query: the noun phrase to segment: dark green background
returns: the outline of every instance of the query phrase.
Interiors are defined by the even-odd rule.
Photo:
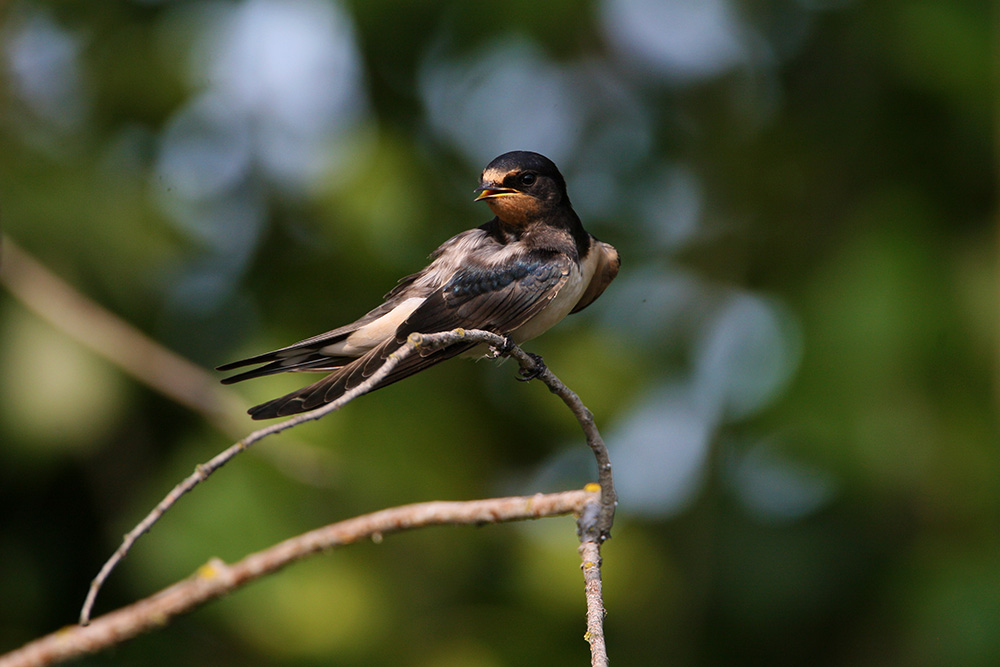
[[[587,228],[622,251],[622,274],[596,305],[528,345],[592,407],[623,477],[616,534],[604,550],[608,645],[620,665],[994,665],[1000,662],[1000,473],[997,426],[996,63],[993,4],[974,0],[649,2],[383,2],[8,2],[0,6],[0,208],[5,233],[90,298],[203,368],[293,342],[356,318],[450,235],[487,220],[487,210],[471,201],[480,168],[505,149],[539,150],[558,161]],[[145,596],[217,556],[229,561],[312,527],[393,504],[578,488],[593,476],[573,417],[540,385],[513,382],[514,366],[455,361],[362,399],[334,415],[259,445],[179,503],[114,574],[98,603],[98,613]],[[360,545],[301,564],[86,663],[164,665],[585,665],[584,604],[571,518],[515,526],[433,529]],[[204,420],[110,365],[0,292],[0,651],[74,621],[90,579],[126,531],[178,480],[232,441]],[[218,68],[241,25],[243,54],[274,47],[272,63],[311,57],[312,38],[270,40],[267,30],[312,24],[324,49],[341,48],[354,72],[229,70],[246,88],[228,89]],[[302,173],[303,158],[269,141],[267,108],[285,101],[299,148],[333,160]],[[296,387],[302,377],[276,377],[233,388],[248,404]],[[314,108],[255,84],[268,76],[321,99]],[[284,7],[301,22],[247,21]],[[617,34],[627,12],[642,34]],[[684,7],[706,20],[683,29]],[[208,155],[199,172],[183,160]]]

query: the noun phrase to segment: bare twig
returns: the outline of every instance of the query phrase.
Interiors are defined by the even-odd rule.
[[[433,349],[459,342],[485,342],[501,353],[515,357],[527,377],[540,379],[567,404],[578,420],[597,459],[600,488],[600,504],[591,503],[577,524],[587,592],[588,620],[587,638],[591,646],[592,665],[607,665],[603,633],[604,608],[601,595],[600,544],[609,537],[617,502],[607,450],[590,412],[575,394],[547,369],[538,357],[527,353],[502,336],[486,331],[460,329],[436,334],[416,334],[367,381],[333,403],[254,432],[196,469],[176,487],[129,533],[92,582],[80,616],[81,625],[87,625],[96,596],[106,579],[139,537],[150,529],[175,502],[238,454],[265,437],[328,414],[366,392],[417,348]],[[71,287],[6,237],[2,237],[4,257],[0,280],[18,299],[37,314],[149,386],[200,413],[222,431],[231,433],[235,427],[232,415],[240,411],[236,397],[220,387],[203,370],[165,348]],[[128,638],[143,628],[130,634],[112,633],[110,637]],[[97,636],[81,628],[84,637]],[[66,630],[49,637],[66,637]],[[120,610],[101,619],[126,611]]]
[[[70,626],[34,641],[0,658],[0,667],[38,667],[96,652],[166,624],[174,617],[227,594],[255,580],[308,556],[368,538],[379,540],[387,534],[431,525],[496,523],[584,512],[588,504],[596,505],[598,496],[594,489],[560,493],[459,502],[432,502],[407,505],[353,518],[305,533],[248,556],[230,566],[216,558],[203,566],[192,576],[143,600],[100,617],[87,626]]]
[[[597,520],[587,525],[586,530],[590,532],[592,538],[603,541],[609,538],[618,501],[612,477],[612,466],[607,448],[597,428],[590,410],[583,404],[578,395],[561,382],[536,356],[525,352],[508,341],[504,351],[517,359],[522,368],[533,378],[537,378],[548,386],[551,392],[559,396],[575,415],[586,436],[588,444],[594,453],[598,466],[598,482],[601,486],[601,513]],[[485,340],[496,347],[502,344],[503,338],[492,333]],[[581,532],[581,540],[586,536]]]
[[[573,393],[546,368],[539,368],[539,362],[502,336],[487,331],[457,329],[452,331],[432,334],[411,334],[406,344],[392,355],[371,377],[336,400],[317,409],[297,415],[287,420],[255,431],[203,464],[197,466],[194,472],[173,488],[141,522],[124,536],[122,543],[101,569],[91,584],[80,614],[80,624],[87,624],[97,595],[110,573],[125,556],[139,537],[146,532],[182,497],[237,455],[265,437],[281,432],[305,422],[318,419],[334,411],[370,390],[402,361],[419,348],[434,349],[459,342],[484,342],[515,357],[524,369],[534,374],[545,383],[571,407],[587,434],[588,442],[599,457],[599,479],[606,476],[608,485],[602,484],[602,517],[609,517],[607,525],[595,523],[602,540],[608,535],[616,501],[613,486],[610,482],[610,463],[600,467],[601,454],[606,461],[607,453],[590,413]]]
[[[587,630],[585,637],[591,648],[592,667],[605,667],[609,664],[603,628],[603,620],[606,612],[603,603],[601,569],[602,560],[600,552],[603,534],[598,527],[604,508],[603,503],[593,503],[587,505],[578,517],[578,532],[581,538],[579,551],[585,584],[585,595],[587,610]],[[598,485],[588,484],[585,490],[598,491]]]
[[[3,242],[4,261],[0,279],[10,292],[37,314],[141,381],[174,400],[202,414],[220,430],[232,433],[235,427],[232,415],[241,411],[237,399],[198,367],[155,342],[133,327],[72,288],[5,236]],[[609,536],[617,501],[607,451],[589,412],[579,398],[535,358],[501,336],[489,332],[456,330],[441,334],[415,335],[372,378],[334,403],[254,432],[196,469],[191,475],[179,484],[129,533],[92,582],[80,616],[81,624],[88,623],[93,604],[103,583],[139,537],[150,529],[174,503],[239,453],[265,437],[327,414],[366,392],[416,348],[432,349],[463,340],[486,342],[498,350],[515,357],[526,372],[542,381],[567,404],[577,417],[597,458],[599,481],[601,485],[601,512],[596,521],[580,524],[581,550],[588,540],[601,542]],[[588,637],[597,637],[589,622]]]
[[[299,424],[319,418],[338,409],[355,398],[369,391],[399,363],[420,346],[433,347],[435,341],[424,342],[420,334],[414,334],[402,348],[391,355],[378,371],[361,384],[345,393],[337,400],[311,411],[299,414],[289,419],[255,431],[203,464],[196,466],[194,472],[173,488],[141,522],[125,535],[120,546],[104,565],[92,582],[80,613],[80,623],[84,625],[88,623],[97,594],[112,571],[125,556],[139,537],[146,532],[182,497],[237,455],[264,438],[291,428]],[[450,338],[438,333],[439,339],[454,342],[462,337],[459,333],[453,333]]]

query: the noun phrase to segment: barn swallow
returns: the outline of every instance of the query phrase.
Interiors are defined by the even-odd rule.
[[[601,295],[620,269],[617,249],[587,233],[570,203],[564,178],[551,160],[534,152],[514,151],[497,157],[483,170],[475,201],[485,201],[496,217],[485,224],[452,237],[431,253],[431,262],[425,269],[401,279],[380,305],[352,323],[283,348],[218,367],[221,372],[259,363],[264,365],[221,380],[225,384],[287,371],[328,373],[316,383],[248,410],[253,419],[277,418],[314,409],[333,401],[372,375],[392,353],[404,345],[410,333],[435,333],[459,328],[487,330],[521,343],[540,335],[568,315],[584,309]],[[380,388],[476,347],[476,343],[460,344],[408,356],[376,386]]]

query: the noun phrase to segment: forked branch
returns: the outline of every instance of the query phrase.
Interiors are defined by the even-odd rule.
[[[415,334],[370,379],[333,403],[254,432],[199,467],[176,487],[127,535],[92,583],[80,615],[81,626],[68,627],[0,657],[0,666],[48,665],[109,647],[169,621],[173,616],[193,609],[310,554],[369,537],[428,525],[499,522],[576,512],[588,611],[586,637],[591,647],[592,666],[608,664],[603,633],[604,608],[601,593],[600,546],[609,536],[617,503],[607,451],[591,415],[580,399],[539,361],[502,336],[481,330],[459,330],[427,335]],[[192,577],[139,602],[90,621],[92,606],[104,581],[141,535],[148,531],[171,506],[228,461],[263,438],[328,414],[368,391],[401,361],[419,349],[433,349],[459,342],[485,342],[501,354],[516,357],[525,376],[541,380],[567,404],[577,418],[597,459],[599,487],[589,485],[586,491],[455,503],[426,503],[395,508],[334,524],[289,540],[230,565],[213,560]],[[24,303],[119,366],[182,403],[204,410],[204,397],[215,390],[197,368],[151,341],[64,284],[35,260],[4,238],[6,261],[0,280]],[[232,406],[207,414],[215,424],[227,430],[232,428]],[[163,376],[183,380],[164,384]],[[122,340],[123,344],[107,345],[107,340]],[[153,372],[168,367],[171,373]],[[120,350],[134,350],[124,357]]]
[[[487,331],[457,329],[452,331],[430,334],[411,334],[406,344],[391,355],[383,365],[363,383],[347,392],[337,400],[313,410],[255,431],[203,464],[198,465],[194,472],[172,489],[143,520],[124,536],[122,543],[101,569],[91,584],[80,615],[80,624],[87,625],[97,595],[110,573],[126,555],[137,540],[146,532],[182,497],[237,455],[266,437],[284,431],[302,423],[321,418],[371,390],[403,360],[420,349],[435,349],[459,342],[485,342],[500,352],[515,357],[525,372],[542,381],[568,405],[580,423],[598,461],[598,482],[601,486],[601,511],[596,520],[581,528],[581,538],[601,542],[609,536],[617,500],[611,476],[611,467],[606,448],[589,411],[575,394],[533,356],[526,353],[506,338]]]
[[[386,534],[433,525],[495,523],[562,515],[571,513],[584,514],[586,506],[599,503],[596,491],[581,490],[553,494],[459,502],[429,502],[397,507],[353,518],[302,534],[230,564],[214,559],[201,567],[194,575],[143,600],[95,619],[91,624],[67,627],[32,642],[0,658],[0,667],[36,667],[52,664],[99,651],[166,624],[174,618],[310,555],[367,539],[379,540]]]

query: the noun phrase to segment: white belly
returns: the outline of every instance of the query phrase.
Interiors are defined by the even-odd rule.
[[[418,307],[423,303],[424,297],[412,297],[403,301],[390,312],[358,329],[343,340],[323,347],[319,351],[324,354],[332,356],[361,356],[394,335],[396,330],[412,313]]]
[[[578,268],[573,266],[565,284],[559,292],[543,310],[519,328],[510,333],[516,343],[521,343],[539,336],[566,317],[578,302],[586,287],[589,282],[589,277],[586,281]]]
[[[572,265],[566,283],[549,304],[539,314],[511,333],[515,342],[520,343],[530,340],[542,334],[563,319],[576,307],[587,288],[590,284],[599,263],[598,253],[593,248],[580,266]]]

